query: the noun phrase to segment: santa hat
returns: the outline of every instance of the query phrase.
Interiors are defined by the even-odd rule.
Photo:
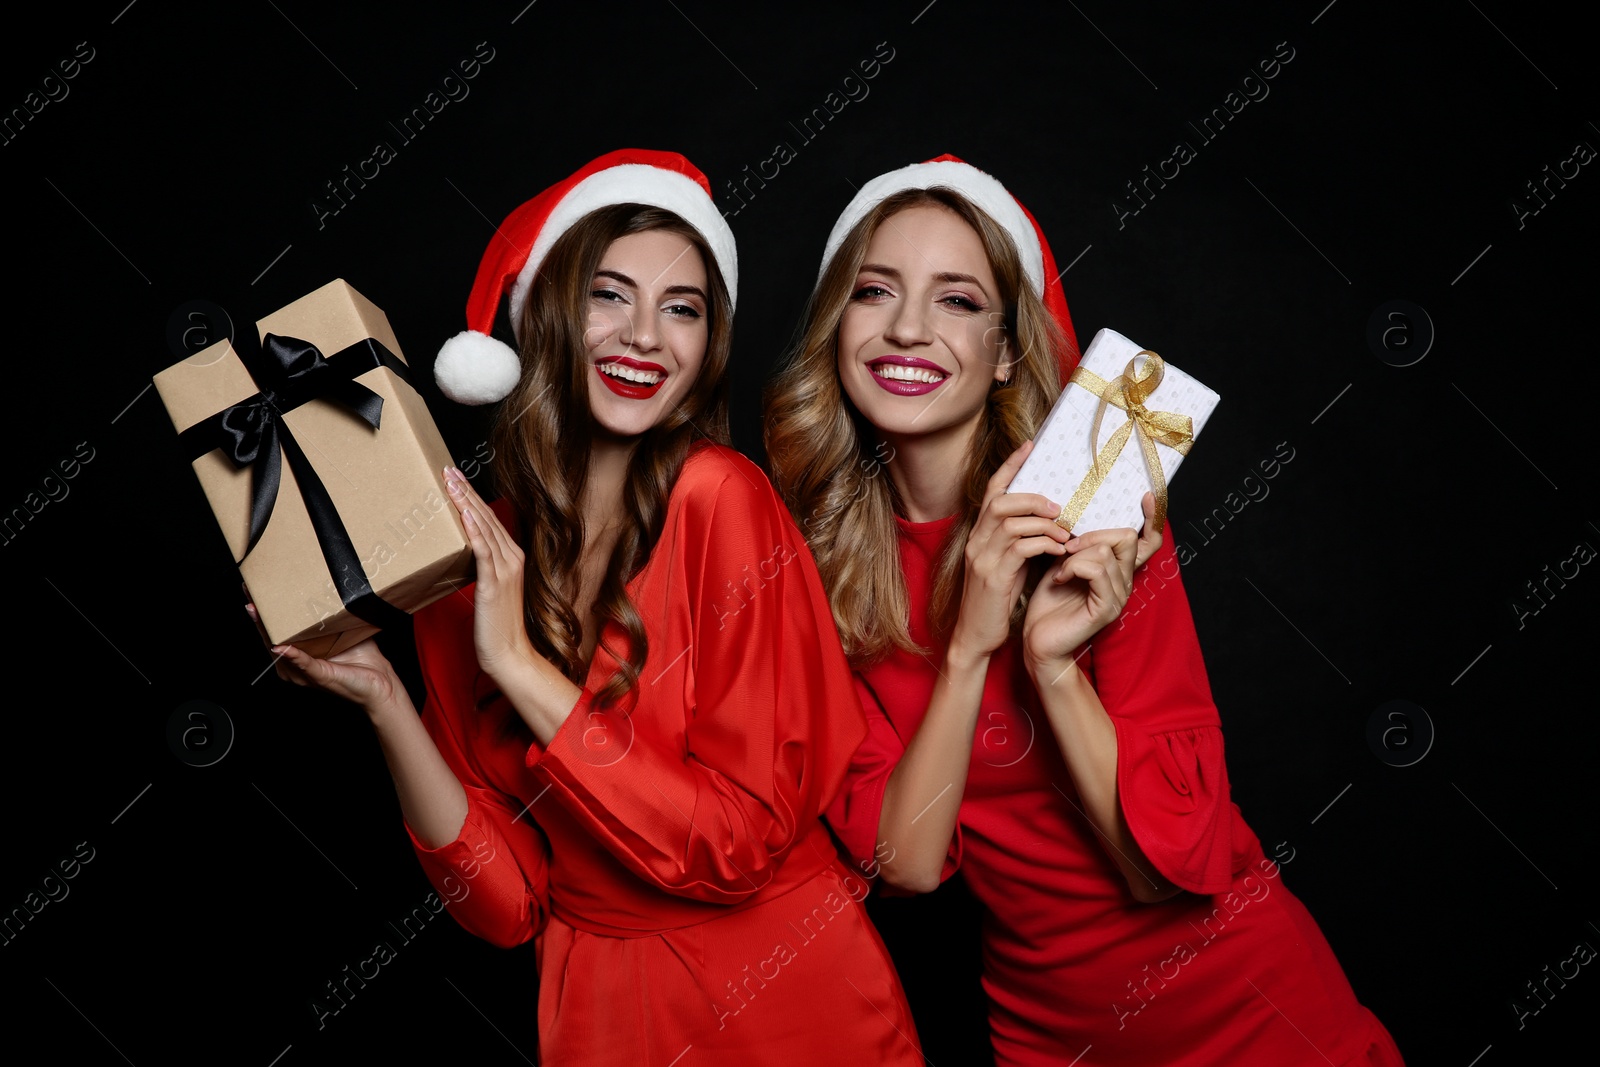
[[[433,368],[439,388],[451,399],[464,404],[491,404],[508,396],[521,378],[521,362],[515,350],[491,336],[502,298],[509,294],[514,333],[538,267],[557,240],[581,218],[600,208],[632,202],[664,209],[681,217],[707,242],[725,283],[731,307],[737,292],[737,258],[733,234],[713,203],[708,179],[679,153],[626,148],[603,155],[514,210],[498,228],[481,261],[467,305],[468,329],[444,342]]]
[[[927,162],[912,165],[877,176],[861,188],[837,220],[827,240],[819,277],[827,268],[848,234],[877,204],[896,193],[910,189],[949,188],[965,197],[1005,230],[1017,248],[1025,274],[1044,306],[1063,332],[1069,349],[1062,354],[1062,383],[1076,365],[1079,352],[1069,312],[1051,249],[1033,216],[994,177],[947,153]]]

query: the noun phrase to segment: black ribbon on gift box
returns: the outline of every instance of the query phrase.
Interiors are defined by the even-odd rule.
[[[260,391],[182,431],[180,441],[191,462],[218,448],[238,467],[252,470],[252,499],[249,535],[244,555],[248,556],[269,523],[281,482],[281,457],[287,460],[299,488],[321,551],[347,611],[379,628],[391,628],[405,621],[408,615],[377,595],[366,576],[359,557],[330,495],[283,418],[292,410],[317,399],[337,403],[376,431],[381,421],[383,398],[354,379],[369,370],[384,366],[409,384],[408,367],[378,340],[369,337],[327,357],[308,341],[268,333],[259,352],[235,350]]]

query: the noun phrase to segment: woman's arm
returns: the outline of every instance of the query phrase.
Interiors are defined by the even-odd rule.
[[[458,837],[467,813],[467,797],[460,782],[440,754],[388,660],[381,653],[371,638],[328,659],[317,659],[290,645],[273,649],[280,657],[278,675],[300,686],[314,685],[361,705],[372,724],[394,783],[404,819],[428,847],[440,847]]]
[[[795,846],[820,828],[818,815],[837,790],[865,723],[816,567],[786,510],[758,467],[728,450],[707,448],[687,461],[673,492],[665,526],[651,557],[651,642],[646,669],[626,699],[616,707],[599,707],[589,689],[543,682],[504,633],[524,634],[520,614],[477,611],[477,657],[539,739],[526,758],[529,771],[592,837],[640,878],[665,892],[713,903],[738,903],[765,888]],[[509,539],[490,545],[483,536],[494,517],[464,489],[455,497],[473,517],[469,534],[480,562],[477,595],[520,605],[521,557]],[[612,651],[598,647],[594,669],[602,673],[612,665]]]
[[[1118,796],[1119,755],[1116,728],[1094,688],[1077,663],[1076,649],[1117,618],[1129,598],[1134,570],[1158,550],[1163,536],[1157,531],[1139,539],[1132,530],[1106,530],[1083,535],[1068,542],[1069,556],[1044,576],[1032,596],[1024,629],[1024,657],[1084,808],[1079,811],[1090,823],[1139,902],[1158,902],[1182,890],[1164,877],[1144,854],[1131,831]],[[1146,532],[1152,515],[1153,497],[1145,494]]]
[[[371,639],[323,661],[291,647],[279,647],[278,674],[296,684],[317,686],[362,705],[373,726],[392,777],[407,829],[424,872],[462,928],[502,948],[521,944],[536,934],[546,918],[547,846],[539,829],[519,817],[526,804],[491,786],[482,776],[466,731],[482,729],[488,722],[473,704],[470,681],[477,671],[468,635],[470,609],[452,596],[417,614],[418,654],[428,692],[428,708],[421,718],[388,662]]]
[[[397,699],[366,709],[395,785],[403,817],[421,843],[430,848],[441,848],[459,836],[467,814],[468,804],[465,791],[429,736],[409,697],[401,689]]]
[[[1088,679],[1077,665],[1070,661],[1059,672],[1053,664],[1034,671],[1035,684],[1084,808],[1081,813],[1092,825],[1138,901],[1150,903],[1166,900],[1182,890],[1165,878],[1146,857],[1131,832],[1120,803],[1117,790],[1118,746],[1115,728]]]
[[[954,833],[966,782],[990,653],[951,648],[946,654],[925,715],[884,787],[878,839],[892,848],[891,858],[881,864],[882,880],[897,888],[922,894],[938,887]]]
[[[549,744],[582,696],[582,690],[534,648],[527,634],[523,590],[524,551],[458,469],[448,467],[444,472],[447,489],[458,510],[475,558],[474,641],[480,667],[493,679],[542,747]]]
[[[966,782],[987,670],[992,655],[1009,637],[1012,611],[1023,592],[1029,560],[1043,554],[1062,555],[1069,535],[1053,522],[1060,508],[1037,494],[1008,494],[1004,492],[1032,447],[1027,441],[991,477],[980,514],[967,541],[961,605],[930,700],[927,712],[885,785],[879,828],[880,839],[892,849],[893,859],[881,864],[885,882],[911,892],[926,892],[938,887],[953,837]]]

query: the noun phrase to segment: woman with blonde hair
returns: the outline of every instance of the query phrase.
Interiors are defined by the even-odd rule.
[[[476,584],[417,613],[414,630],[428,698],[420,720],[392,668],[370,640],[324,661],[281,647],[285,677],[330,690],[364,705],[392,772],[408,832],[424,870],[462,927],[497,946],[537,943],[539,1045],[542,1064],[618,1065],[922,1063],[907,1006],[883,946],[859,905],[867,886],[841,863],[819,814],[835,795],[865,724],[813,562],[795,525],[758,467],[727,447],[726,367],[737,278],[733,239],[700,172],[679,154],[627,149],[602,156],[512,212],[489,243],[467,309],[472,329],[447,342],[435,370],[446,393],[466,402],[502,401],[493,435],[501,500],[488,506],[454,467],[445,476],[477,563]],[[507,293],[520,352],[489,337]]]
[[[796,350],[768,391],[766,441],[775,484],[809,536],[870,726],[828,819],[847,852],[900,892],[929,892],[959,869],[982,908],[983,979],[998,1064],[1400,1064],[1390,1035],[1358,1001],[1318,927],[1283,884],[1230,797],[1220,729],[1170,537],[1153,528],[1154,498],[1145,496],[1146,529],[1070,533],[1056,525],[1061,503],[1006,490],[1078,355],[1054,260],[1033,219],[996,179],[950,156],[883,174],[863,187],[834,226]],[[1165,583],[1136,614],[1121,615],[1139,566],[1160,573]],[[869,460],[887,447],[892,457],[881,472]]]

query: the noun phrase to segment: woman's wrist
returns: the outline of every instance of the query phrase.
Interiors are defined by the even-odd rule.
[[[550,661],[535,650],[530,642],[524,640],[514,649],[488,662],[479,663],[484,672],[502,692],[508,694],[535,691],[544,683],[561,673]]]
[[[379,728],[405,714],[415,715],[415,709],[408,694],[396,675],[391,670],[385,686],[362,705],[369,720],[375,727]]]
[[[1082,674],[1077,657],[1072,655],[1061,657],[1050,656],[1044,657],[1037,657],[1029,653],[1024,647],[1024,662],[1038,689],[1043,692],[1046,687],[1057,685],[1067,681],[1076,681]]]
[[[519,657],[512,663],[500,664],[490,675],[515,710],[542,744],[548,744],[581,697],[583,690],[530,647],[525,656]]]
[[[945,659],[947,674],[954,674],[971,672],[986,673],[988,666],[993,654],[991,650],[977,648],[967,643],[958,634],[953,636],[946,650]]]

